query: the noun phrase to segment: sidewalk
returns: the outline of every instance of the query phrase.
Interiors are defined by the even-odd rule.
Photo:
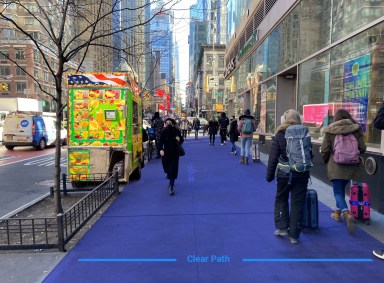
[[[167,182],[161,166],[161,160],[153,160],[143,169],[141,180],[130,183],[116,200],[77,245],[69,253],[26,254],[0,255],[0,282],[40,282],[49,273],[44,282],[154,282],[158,283],[219,282],[309,282],[382,282],[384,275],[384,262],[372,256],[372,249],[384,246],[384,216],[373,211],[371,225],[360,224],[353,236],[348,234],[344,223],[337,223],[330,218],[330,208],[333,204],[332,188],[312,177],[312,186],[319,193],[320,228],[318,234],[307,230],[300,238],[300,244],[292,245],[286,237],[282,238],[274,236],[273,205],[276,184],[265,182],[266,164],[267,157],[262,155],[262,163],[251,163],[247,166],[238,164],[239,156],[230,155],[230,144],[220,146],[218,139],[214,147],[208,145],[208,139],[201,136],[197,142],[190,137],[184,144],[186,155],[180,159],[179,177],[176,181],[174,197],[167,194]],[[22,274],[17,277],[15,270]]]

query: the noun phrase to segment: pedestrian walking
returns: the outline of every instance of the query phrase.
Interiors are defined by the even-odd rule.
[[[252,144],[253,134],[253,133],[256,129],[256,124],[253,116],[249,114],[251,110],[247,109],[244,111],[244,115],[239,116],[238,132],[240,133],[241,137],[241,147],[240,156],[241,154],[240,164],[244,164],[248,165],[248,159],[250,155],[250,149]]]
[[[382,130],[384,130],[384,101],[374,119],[373,124],[375,128]],[[381,259],[384,259],[384,248],[380,249],[373,250],[373,254],[377,257]]]
[[[156,137],[155,142],[156,143],[157,155],[155,158],[161,158],[160,153],[160,148],[159,144],[160,140],[161,132],[163,130],[164,126],[164,122],[162,118],[160,116],[159,112],[155,112],[153,118],[152,116],[151,124],[151,128],[153,128],[155,132]]]
[[[236,121],[235,116],[232,116],[232,118],[230,121],[229,125],[229,129],[228,133],[229,139],[232,145],[231,149],[231,153],[235,155],[237,155],[237,149],[235,144],[238,140],[239,134],[237,127],[238,129],[237,119]]]
[[[193,131],[194,129],[195,135],[195,140],[199,139],[198,138],[198,134],[200,127],[200,121],[197,115],[193,120],[192,127]]]
[[[204,135],[208,132],[209,124],[208,123],[204,125],[203,126],[203,136],[206,136]]]
[[[289,164],[289,158],[287,154],[287,142],[285,135],[287,128],[292,125],[302,125],[300,115],[297,111],[290,109],[284,113],[281,125],[278,127],[270,148],[266,178],[267,182],[273,181],[276,175],[277,181],[277,188],[274,206],[274,220],[276,229],[275,236],[289,236],[290,241],[293,245],[299,243],[299,238],[301,230],[298,224],[304,204],[306,195],[309,176],[309,171],[299,172],[291,170],[290,165],[288,165],[288,170],[279,164]],[[313,156],[311,148],[303,155],[308,155]],[[311,144],[309,136],[307,143]],[[290,198],[290,205],[287,203]]]
[[[171,118],[167,118],[165,122],[166,127],[161,131],[161,136],[159,142],[160,149],[160,153],[162,160],[163,169],[167,176],[166,177],[169,181],[168,192],[170,195],[174,195],[174,187],[175,181],[178,177],[179,159],[179,147],[183,142],[184,140],[179,129],[176,128],[176,121]]]
[[[186,139],[188,130],[189,123],[187,117],[188,116],[184,116],[180,121],[179,124],[179,128],[181,131],[182,137],[183,135],[184,140]]]
[[[215,141],[215,137],[218,132],[219,126],[219,124],[217,120],[216,120],[213,115],[208,123],[208,130],[210,145],[214,146]]]
[[[223,145],[226,143],[227,137],[227,128],[229,124],[229,120],[225,112],[222,112],[218,121],[220,126],[220,131],[221,145]]]
[[[346,221],[348,232],[353,233],[355,229],[355,219],[350,213],[348,206],[345,200],[345,187],[352,180],[356,180],[359,172],[362,168],[362,163],[360,157],[366,150],[366,145],[364,141],[364,134],[360,124],[353,119],[348,111],[344,109],[339,109],[334,116],[333,123],[322,129],[324,136],[321,148],[321,154],[324,162],[327,166],[327,174],[329,179],[332,183],[334,195],[336,203],[336,207],[330,216],[337,221],[341,221],[341,215],[343,215]],[[341,154],[346,156],[355,151],[357,152],[357,157],[355,162],[349,162],[346,164],[338,159]],[[335,141],[343,137],[351,139],[348,143],[352,146],[348,147],[349,145],[341,145],[341,150],[348,149],[347,153],[340,152],[339,147]]]

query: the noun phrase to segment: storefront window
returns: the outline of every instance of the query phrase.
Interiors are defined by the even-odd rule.
[[[260,121],[260,116],[261,104],[260,99],[261,101],[261,85],[258,85],[253,88],[251,93],[253,97],[252,100],[253,104],[252,107],[252,113],[254,113],[254,116],[257,123]]]
[[[265,46],[267,46],[268,61],[267,66],[268,66],[267,73],[267,77],[269,77],[277,73],[278,69],[278,62],[280,54],[279,50],[281,46],[280,38],[279,33],[280,35],[280,29],[281,28],[277,27],[272,32],[266,39],[264,42]]]
[[[304,59],[312,54],[330,44],[331,4],[331,0],[324,0],[320,1],[316,0],[302,0],[300,4],[300,38],[299,42],[300,46],[300,51],[299,55],[300,59]]]
[[[332,14],[332,43],[346,36],[352,32],[365,25],[383,16],[384,12],[384,6],[379,3],[369,3],[373,1],[351,0],[346,1],[333,1]]]
[[[257,83],[261,82],[262,81],[267,78],[268,74],[268,50],[267,45],[264,41],[256,50],[253,55],[255,57],[254,60],[255,64],[254,65],[254,69],[255,77],[258,81]]]
[[[313,140],[320,138],[320,130],[322,126],[326,126],[331,122],[328,114],[329,106],[328,102],[329,98],[329,52],[325,52],[305,62],[299,66],[299,77],[298,106],[298,110],[302,116],[304,125],[308,126]]]
[[[275,130],[275,114],[276,94],[276,88],[277,90],[276,82],[276,78],[273,78],[266,83],[266,132],[270,134],[274,134]]]
[[[269,80],[261,85],[260,111],[260,122],[256,131],[262,133],[274,134],[275,130],[275,114],[276,92],[276,78],[272,78],[274,79]]]
[[[380,131],[373,128],[372,121],[378,109],[380,101],[382,101],[383,95],[382,89],[384,76],[382,70],[384,63],[384,58],[381,54],[384,49],[384,42],[380,38],[380,30],[384,28],[384,24],[380,24],[342,43],[331,50],[330,102],[334,102],[335,106],[335,111],[341,107],[348,110],[356,121],[360,123],[366,136],[367,145],[374,147],[379,147],[381,139]]]
[[[380,31],[384,28],[384,24],[380,24],[336,46],[329,51],[321,54],[305,62],[299,66],[298,108],[303,117],[303,121],[310,129],[313,140],[321,139],[320,128],[332,123],[335,112],[339,109],[343,108],[349,111],[354,119],[360,123],[365,135],[367,146],[380,148],[381,138],[381,132],[372,126],[372,122],[383,100],[384,78],[384,40],[381,40]]]
[[[275,55],[279,60],[278,64],[277,71],[280,71],[296,63],[297,61],[298,46],[299,30],[299,13],[300,7],[298,6],[283,20],[277,29],[278,37],[280,44],[277,45],[279,49],[277,51],[281,54],[276,53]]]

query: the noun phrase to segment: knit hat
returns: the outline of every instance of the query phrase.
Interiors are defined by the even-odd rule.
[[[244,111],[244,115],[250,115],[250,111],[251,110],[247,109]]]
[[[288,109],[284,114],[281,122],[285,124],[302,124],[300,115],[297,111],[293,109]]]
[[[167,121],[171,121],[174,126],[176,123],[176,121],[175,120],[171,118],[167,118],[165,121],[166,124]]]
[[[285,112],[284,113],[282,117],[281,115],[281,125],[279,125],[276,131],[276,133],[287,129],[290,125],[297,125],[302,124],[300,115],[296,110],[290,109]]]

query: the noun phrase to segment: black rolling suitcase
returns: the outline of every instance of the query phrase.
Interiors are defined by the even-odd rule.
[[[317,192],[313,189],[308,189],[306,194],[305,203],[302,212],[301,218],[299,223],[301,228],[305,228],[318,229],[318,201]]]

